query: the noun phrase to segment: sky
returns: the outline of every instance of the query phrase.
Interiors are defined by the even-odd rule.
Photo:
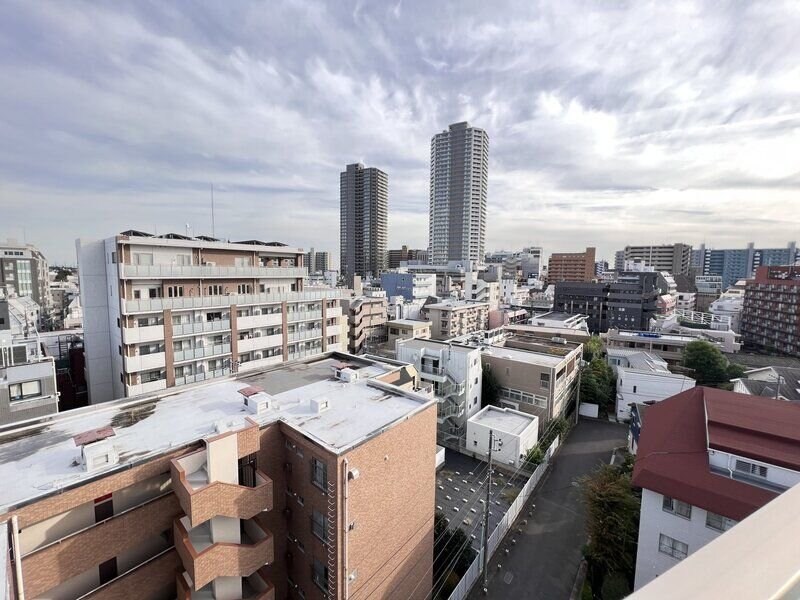
[[[389,247],[427,247],[430,137],[462,119],[486,130],[490,138],[487,250],[542,246],[546,253],[595,247],[607,259],[626,244],[683,242],[720,247],[782,247],[800,235],[800,2],[609,2],[362,1],[216,2],[36,2],[5,0],[0,6],[0,235],[38,244],[52,263],[75,263],[75,238],[103,238],[131,228],[160,233],[211,234],[211,185],[215,200],[215,235],[222,238],[275,240],[329,251],[338,264],[339,172],[354,161],[385,170],[389,176]]]

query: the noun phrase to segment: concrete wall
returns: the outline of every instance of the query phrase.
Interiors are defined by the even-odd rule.
[[[659,401],[696,386],[694,380],[678,375],[672,375],[665,373],[650,373],[619,368],[617,368],[617,386],[616,415],[619,420],[630,420],[630,404]]]

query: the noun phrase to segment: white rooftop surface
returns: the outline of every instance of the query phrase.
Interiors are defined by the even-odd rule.
[[[687,335],[666,334],[650,332],[624,331],[616,331],[611,335],[617,335],[625,337],[632,337],[644,340],[662,340],[685,341],[694,341],[699,338]]]
[[[392,324],[410,327],[416,327],[431,326],[431,322],[427,321],[408,319],[397,319],[388,322],[387,324]]]
[[[441,302],[427,305],[424,308],[428,309],[432,308],[436,309],[451,310],[455,310],[472,307],[488,307],[488,303],[484,302],[476,302],[460,300],[452,302]]]
[[[535,424],[537,419],[532,415],[528,416],[517,411],[491,406],[487,406],[468,420],[472,422],[489,428],[493,430],[508,433],[514,435],[519,435],[529,427]]]
[[[411,338],[398,342],[405,348],[409,348],[421,350],[426,349],[439,350],[448,349],[454,352],[458,352],[466,354],[477,351],[478,347],[464,345],[460,343],[450,343],[443,341],[433,340],[421,338]]]
[[[518,362],[535,365],[551,367],[555,367],[562,363],[567,357],[546,354],[528,350],[524,350],[502,346],[497,346],[493,345],[481,349],[482,354],[498,358],[504,358]]]
[[[639,352],[628,356],[627,358],[630,368],[640,370],[654,372],[670,373],[666,363],[663,359],[646,352]]]
[[[103,405],[70,411],[26,428],[13,429],[0,436],[0,480],[7,483],[0,487],[0,512],[58,489],[96,476],[99,472],[87,473],[79,463],[80,450],[71,438],[80,433],[110,425],[114,428],[115,436],[109,438],[121,458],[110,470],[193,443],[216,433],[216,424],[223,423],[230,428],[241,428],[248,416],[261,425],[280,420],[297,429],[334,453],[340,453],[382,429],[435,401],[424,397],[402,392],[380,383],[375,386],[368,379],[346,384],[329,377],[306,385],[301,381],[291,389],[274,392],[275,406],[262,415],[254,415],[246,410],[239,390],[251,385],[263,387],[269,394],[271,374],[281,374],[282,368],[242,379],[208,383],[152,399],[113,402]],[[323,397],[329,400],[329,408],[319,413],[312,412],[310,399]],[[279,387],[287,382],[277,382]]]

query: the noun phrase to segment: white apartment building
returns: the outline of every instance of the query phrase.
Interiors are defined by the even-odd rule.
[[[487,281],[479,278],[479,272],[470,272],[466,274],[464,290],[464,299],[476,302],[486,302],[489,306],[489,310],[495,310],[499,307],[501,298],[499,281]]]
[[[268,243],[255,240],[229,243],[206,237],[191,238],[175,234],[156,236],[132,230],[100,241],[77,241],[87,378],[91,403],[155,392],[167,388],[288,361],[343,348],[339,289],[321,288],[304,291],[303,251],[277,242]]]
[[[693,292],[676,292],[676,301],[675,310],[694,311],[695,307],[696,298],[696,294]]]
[[[616,419],[626,421],[631,418],[631,405],[658,402],[695,386],[695,381],[689,377],[671,373],[665,360],[647,352],[615,348],[608,348],[607,353],[608,364],[612,366],[616,374]]]
[[[800,481],[800,410],[790,403],[708,388],[696,387],[650,407],[640,437],[632,484],[643,489],[636,561],[635,590],[652,581]]]
[[[729,317],[730,321],[730,329],[739,334],[740,319],[744,303],[745,285],[745,281],[739,281],[736,285],[729,288],[717,299],[712,302],[709,307],[709,312],[714,315],[720,317]]]
[[[421,317],[432,322],[431,335],[433,339],[444,340],[465,335],[486,329],[488,328],[489,304],[482,302],[452,301],[425,305],[421,311]]]
[[[418,371],[423,385],[427,384],[433,387],[433,392],[438,401],[437,416],[439,437],[445,441],[456,443],[466,434],[466,422],[481,409],[482,366],[480,351],[476,348],[460,344],[441,342],[427,339],[415,338],[416,339],[397,340],[395,345],[396,359],[414,365]]]
[[[495,462],[510,466],[517,466],[522,463],[529,450],[535,446],[538,440],[539,424],[538,417],[509,408],[501,408],[489,405],[469,419],[467,423],[466,450],[482,456],[488,456],[490,430],[496,443],[492,458]]]

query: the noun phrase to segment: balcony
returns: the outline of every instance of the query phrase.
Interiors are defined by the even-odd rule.
[[[157,379],[159,380],[150,381],[139,384],[134,384],[126,385],[127,392],[125,396],[129,397],[136,396],[143,394],[158,392],[167,388],[166,379]]]
[[[241,353],[268,348],[272,348],[282,346],[283,340],[283,334],[272,334],[274,335],[258,336],[254,336],[247,338],[238,340],[237,345],[237,351]]]
[[[169,548],[100,587],[86,595],[80,597],[80,600],[110,600],[122,598],[132,598],[137,597],[139,591],[146,586],[156,589],[167,589],[173,581],[175,570],[181,567],[180,557],[171,546]]]
[[[449,418],[458,418],[464,415],[465,409],[465,402],[440,401],[437,405],[437,419],[440,424]]]
[[[231,351],[231,347],[230,343],[223,343],[225,344],[220,344],[191,348],[184,350],[176,351],[174,354],[174,362],[178,362],[201,359],[208,357],[229,354]]]
[[[289,311],[287,314],[287,320],[290,322],[304,321],[311,320],[322,320],[322,310],[313,310],[311,311],[303,310],[300,311]]]
[[[249,577],[259,569],[274,560],[273,535],[254,519],[241,521],[241,543],[216,543],[212,542],[210,522],[206,522],[195,528],[190,528],[189,517],[185,516],[174,521],[174,534],[175,546],[183,562],[184,567],[194,586],[194,590],[199,590],[218,577]]]
[[[317,328],[308,330],[298,331],[288,333],[288,341],[293,342],[311,339],[318,338],[322,337],[322,328]]]
[[[176,377],[175,382],[175,386],[190,384],[220,377],[230,374],[230,369],[228,368],[214,370],[201,372],[193,374],[189,374],[184,376]]]
[[[274,278],[295,279],[305,277],[307,273],[305,268],[299,267],[273,267],[251,266],[244,267],[226,266],[194,265],[189,266],[179,265],[123,265],[122,276],[127,279],[137,278],[148,279],[179,279],[184,278],[193,279],[228,278]]]
[[[277,354],[277,355],[241,362],[241,363],[237,371],[242,372],[279,364],[283,362],[283,354]]]
[[[308,349],[290,352],[288,356],[288,360],[299,360],[312,357],[319,355],[322,351],[321,347],[318,348]]]
[[[273,584],[269,580],[263,567],[251,575],[242,579],[242,591],[241,598],[244,600],[275,600],[275,589]],[[192,591],[193,584],[187,572],[179,572],[177,578],[177,600],[217,600],[212,587],[213,584],[209,584],[197,591]]]
[[[308,301],[341,298],[342,291],[335,289],[277,293],[271,294],[230,294],[218,296],[209,296],[165,298],[130,299],[122,300],[123,313],[160,312],[167,309],[174,310],[182,310],[224,307],[233,305],[242,306],[258,304],[271,304],[283,302],[304,302]]]
[[[339,306],[332,308],[328,308],[326,311],[326,318],[337,318],[342,316],[342,310],[340,306]]]
[[[205,449],[171,461],[171,471],[174,490],[184,511],[189,518],[190,526],[196,527],[215,516],[222,516],[243,519],[250,519],[263,511],[272,509],[273,489],[272,480],[259,470],[255,470],[255,483],[253,487],[222,482],[209,483],[207,468],[207,455]]]
[[[244,330],[263,327],[277,326],[282,325],[283,319],[282,313],[276,313],[256,315],[252,315],[237,317],[236,321],[238,330]]]
[[[125,371],[129,373],[164,368],[166,364],[165,352],[160,352],[143,355],[131,356],[124,356]]]
[[[155,326],[135,327],[126,327],[122,328],[122,340],[124,344],[136,344],[156,341],[160,341],[164,339],[164,325],[153,325]]]
[[[231,329],[230,319],[221,319],[210,321],[198,321],[173,325],[173,337],[188,335],[200,334],[209,332],[226,331]]]

